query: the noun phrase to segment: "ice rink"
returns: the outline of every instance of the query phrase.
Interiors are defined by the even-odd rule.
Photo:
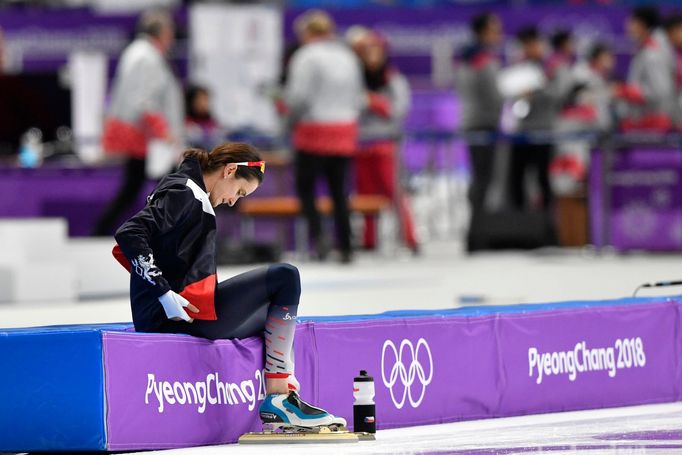
[[[379,431],[376,441],[330,445],[277,445],[277,454],[347,453],[352,454],[460,454],[475,455],[540,453],[545,454],[617,454],[621,455],[658,454],[682,454],[682,403],[528,416],[465,422]],[[232,445],[164,451],[169,454],[251,454],[264,453],[264,446],[249,446]]]
[[[458,244],[450,242],[432,242],[427,244],[421,256],[414,258],[402,251],[381,255],[360,254],[355,264],[348,266],[293,261],[301,270],[303,295],[299,313],[306,316],[373,313],[397,309],[450,308],[465,305],[536,303],[562,300],[616,298],[631,295],[636,286],[644,282],[679,279],[679,256],[640,254],[617,255],[613,253],[599,254],[591,250],[546,250],[531,252],[486,253],[469,256],[462,254]],[[545,453],[682,454],[682,403],[528,416],[379,431],[376,441],[339,445],[276,446],[277,453],[432,453],[487,454]],[[127,297],[119,296],[86,301],[0,305],[0,326],[11,327],[80,323],[130,321]],[[265,453],[263,447],[230,445],[163,451],[157,453],[203,454]],[[220,268],[219,275],[222,280],[251,266]],[[670,288],[656,294],[676,294],[680,289]],[[376,413],[380,422],[381,409]]]

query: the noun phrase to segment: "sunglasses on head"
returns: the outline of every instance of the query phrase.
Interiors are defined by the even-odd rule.
[[[238,166],[257,167],[259,167],[261,172],[264,173],[265,171],[265,161],[257,161],[253,162],[241,162],[233,163]]]

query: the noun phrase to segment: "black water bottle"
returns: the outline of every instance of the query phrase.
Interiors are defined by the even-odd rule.
[[[375,392],[373,377],[369,376],[366,370],[361,370],[359,376],[354,378],[353,388],[354,402],[353,408],[354,424],[354,431],[359,432],[376,433],[375,404],[374,400]]]

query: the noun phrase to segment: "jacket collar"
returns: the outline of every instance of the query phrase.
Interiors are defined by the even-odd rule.
[[[207,192],[204,182],[203,175],[201,169],[200,163],[196,158],[188,157],[183,160],[178,169],[179,173],[187,175],[192,180],[205,192]]]

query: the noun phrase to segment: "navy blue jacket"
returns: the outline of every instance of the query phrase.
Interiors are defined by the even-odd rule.
[[[216,285],[216,227],[215,214],[206,192],[199,162],[193,158],[186,158],[177,171],[164,177],[147,200],[146,206],[118,229],[115,235],[117,243],[113,252],[117,260],[131,272],[130,291],[133,320],[136,330],[147,332],[159,331],[168,320],[158,298],[169,290],[173,290],[189,300],[200,312],[191,316],[197,319],[216,320],[214,297]]]

